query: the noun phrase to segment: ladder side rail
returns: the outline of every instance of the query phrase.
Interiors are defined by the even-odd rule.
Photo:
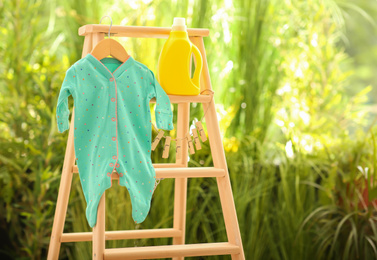
[[[178,230],[181,232],[181,236],[177,237],[173,237],[172,245],[180,245],[185,244],[186,215],[187,201],[187,189],[188,181],[187,177],[185,178],[175,178],[174,199],[173,228]],[[184,138],[186,133],[189,128],[190,103],[178,103],[177,122],[177,138]],[[180,160],[176,159],[176,163],[182,164],[186,168],[188,165],[188,151],[187,142],[182,142],[182,155]],[[172,260],[183,260],[183,257],[176,257]]]
[[[206,111],[209,106],[208,111],[205,116],[208,135],[214,166],[216,168],[224,169],[225,173],[226,173],[224,177],[216,177],[219,193],[225,224],[228,240],[232,244],[234,244],[240,247],[240,254],[232,254],[232,260],[244,259],[244,254],[241,236],[237,217],[231,185],[224,149],[215,106],[215,100],[214,97],[212,103],[203,103],[203,110]],[[199,37],[193,37],[194,43],[197,46],[201,53],[203,61],[203,68],[201,76],[202,80],[201,81],[203,89],[207,89],[212,90],[210,76],[208,66],[203,38]]]
[[[105,192],[104,192],[101,197],[98,207],[97,212],[97,220],[96,224],[93,228],[92,235],[92,259],[95,260],[102,260],[104,259],[105,247],[105,241],[106,243],[105,234]]]
[[[61,237],[63,233],[69,199],[71,188],[72,181],[73,171],[72,169],[75,163],[74,138],[74,109],[71,116],[70,128],[69,130],[67,143],[62,172],[59,189],[55,212],[52,230],[49,247],[47,259],[50,260],[58,260],[61,244]],[[83,57],[91,50],[92,46],[91,37],[87,35],[84,40],[84,44],[83,48],[82,57]]]
[[[61,244],[61,237],[63,233],[69,199],[70,192],[72,183],[72,175],[73,177],[72,166],[74,165],[74,161],[75,156],[73,146],[73,133],[72,129],[74,129],[72,120],[70,127],[63,166],[59,189],[54,218],[53,225],[47,259],[52,260],[57,260],[59,255]],[[72,113],[72,117],[74,116]]]
[[[93,228],[92,247],[92,259],[95,260],[104,260],[105,244],[105,193],[107,192],[104,192],[101,197],[97,210],[97,219],[96,224]],[[92,39],[93,47],[97,45],[100,41],[104,39],[104,34],[102,33],[92,33]]]

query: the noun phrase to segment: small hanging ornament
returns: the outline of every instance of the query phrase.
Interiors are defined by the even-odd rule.
[[[154,140],[152,144],[152,151],[154,151],[158,144],[164,134],[164,131],[160,130],[158,134]]]
[[[201,148],[201,146],[197,132],[197,129],[196,128],[192,128],[192,131],[191,129],[193,136],[196,150],[200,150]]]
[[[190,154],[194,154],[195,152],[192,141],[190,133],[188,133],[190,132],[186,133],[186,136],[188,141],[188,145],[190,153]]]
[[[177,138],[176,141],[176,159],[181,159],[182,155],[182,140]]]
[[[208,139],[207,138],[204,131],[201,121],[198,121],[195,123],[197,128],[198,128],[199,134],[202,141],[203,142],[204,142]]]
[[[166,136],[166,137],[163,153],[162,158],[168,158],[169,154],[169,153],[171,138],[170,136]]]

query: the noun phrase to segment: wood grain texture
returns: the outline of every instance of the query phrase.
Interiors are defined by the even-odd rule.
[[[146,38],[168,38],[172,27],[158,27],[136,26],[130,26],[112,25],[111,28],[111,36],[118,37],[123,37]],[[89,34],[96,33],[107,34],[111,25],[100,24],[89,24],[83,26],[78,29],[78,34],[81,36],[85,36]],[[209,35],[209,29],[193,28],[187,28],[188,36],[196,36],[205,37]]]
[[[47,260],[56,260],[59,258],[59,254],[61,245],[61,237],[63,233],[64,226],[68,204],[72,181],[73,172],[72,169],[75,163],[74,138],[74,110],[72,113],[71,120],[66,149],[63,166],[58,195],[55,212],[48,253]],[[89,36],[85,37],[83,49],[82,53],[82,57],[86,57],[84,56],[91,51],[92,45],[92,38],[89,34]]]

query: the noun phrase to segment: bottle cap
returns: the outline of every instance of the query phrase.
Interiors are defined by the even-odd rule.
[[[172,29],[172,30],[177,31],[186,31],[187,29],[186,25],[185,24],[185,18],[177,17],[175,17],[173,22]]]

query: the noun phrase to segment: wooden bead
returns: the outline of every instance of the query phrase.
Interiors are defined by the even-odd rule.
[[[176,142],[176,159],[181,159],[182,157],[182,141],[181,139],[177,139]]]
[[[166,136],[166,138],[164,139],[166,139],[163,152],[162,158],[168,158],[169,154],[169,153],[171,138],[170,136]]]
[[[195,152],[192,141],[190,133],[187,133],[186,136],[188,141],[188,145],[190,153],[190,154],[194,154]]]
[[[158,134],[155,138],[152,144],[152,151],[154,151],[162,137],[163,137],[164,133],[163,129],[162,131],[161,129]]]
[[[208,139],[207,138],[205,134],[205,132],[202,125],[201,121],[197,121],[195,124],[198,129],[200,137],[203,143],[204,142]]]
[[[201,148],[201,146],[197,132],[197,129],[196,128],[192,128],[192,132],[194,140],[196,150],[200,150]]]

